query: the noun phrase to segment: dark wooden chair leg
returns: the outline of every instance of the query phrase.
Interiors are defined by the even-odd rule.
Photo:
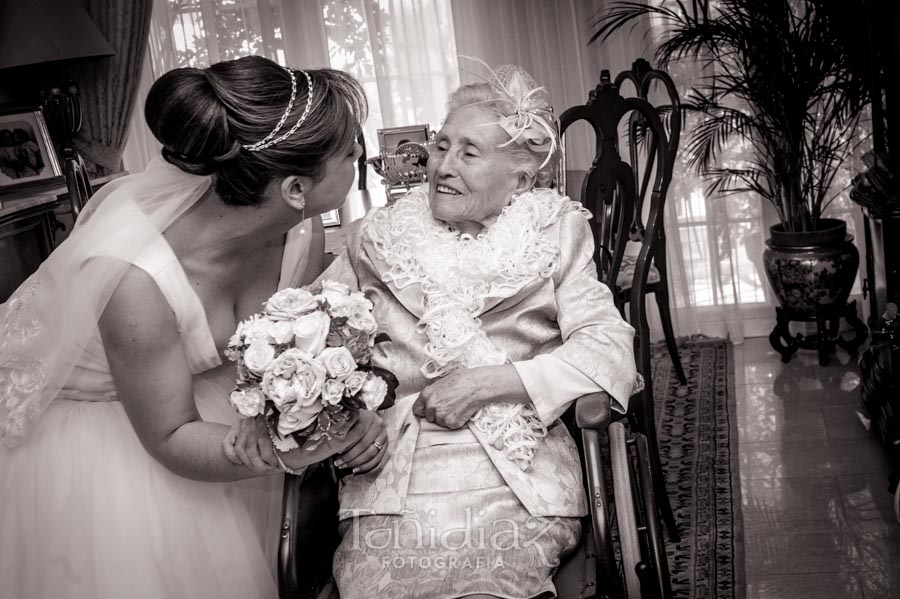
[[[687,381],[677,348],[670,308],[670,300],[668,290],[667,261],[666,254],[666,239],[663,235],[660,240],[660,246],[654,259],[654,263],[661,278],[654,292],[656,302],[659,312],[666,343],[678,380],[682,385],[686,385]]]
[[[646,319],[646,314],[637,307],[633,307],[631,314],[638,332],[636,336],[637,355],[641,365],[640,371],[645,375],[644,389],[641,393],[641,406],[636,415],[638,428],[647,437],[648,451],[648,458],[651,465],[655,494],[660,512],[671,540],[676,543],[680,538],[666,486],[665,477],[662,467],[656,432],[656,423],[651,370],[651,360],[649,344],[644,344],[643,340],[649,338],[649,326]]]
[[[672,323],[667,286],[661,283],[654,293],[656,302],[659,312],[666,344],[679,382],[683,385],[687,384],[686,376],[678,352],[676,340]]]

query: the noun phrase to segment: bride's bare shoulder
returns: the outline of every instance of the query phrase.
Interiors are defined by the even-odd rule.
[[[151,349],[147,346],[164,346],[178,339],[175,315],[165,296],[152,276],[138,266],[132,265],[127,268],[112,293],[108,302],[99,319],[100,331],[108,354],[112,351],[134,350],[138,348]]]

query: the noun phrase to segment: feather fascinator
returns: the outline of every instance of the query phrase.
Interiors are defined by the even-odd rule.
[[[513,108],[512,114],[501,117],[497,124],[507,132],[511,139],[499,147],[504,147],[514,143],[529,145],[535,151],[548,153],[540,168],[544,167],[555,153],[559,143],[557,133],[553,125],[554,121],[549,95],[545,87],[538,85],[528,72],[518,65],[502,65],[494,69],[479,58],[461,55],[460,57],[481,64],[490,74],[489,78],[480,77],[499,94],[504,102],[508,102]]]

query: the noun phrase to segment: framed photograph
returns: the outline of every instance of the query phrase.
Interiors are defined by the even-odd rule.
[[[56,184],[62,182],[62,173],[41,110],[36,110],[0,114],[0,195],[31,187]]]
[[[427,144],[430,136],[429,125],[425,124],[417,125],[379,129],[377,131],[381,155],[391,154],[394,153],[397,147],[404,143],[411,142],[422,144]]]
[[[335,209],[324,213],[321,216],[323,224],[326,227],[340,226],[340,221],[339,210]]]

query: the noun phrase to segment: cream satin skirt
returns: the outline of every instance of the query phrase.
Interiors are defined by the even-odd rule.
[[[447,599],[482,593],[504,598],[525,598],[556,595],[551,578],[561,557],[576,547],[580,537],[580,520],[571,518],[539,518],[530,516],[511,491],[478,443],[438,445],[416,449],[405,513],[401,516],[363,516],[341,522],[342,542],[335,556],[334,572],[341,599],[360,599],[372,597]]]

